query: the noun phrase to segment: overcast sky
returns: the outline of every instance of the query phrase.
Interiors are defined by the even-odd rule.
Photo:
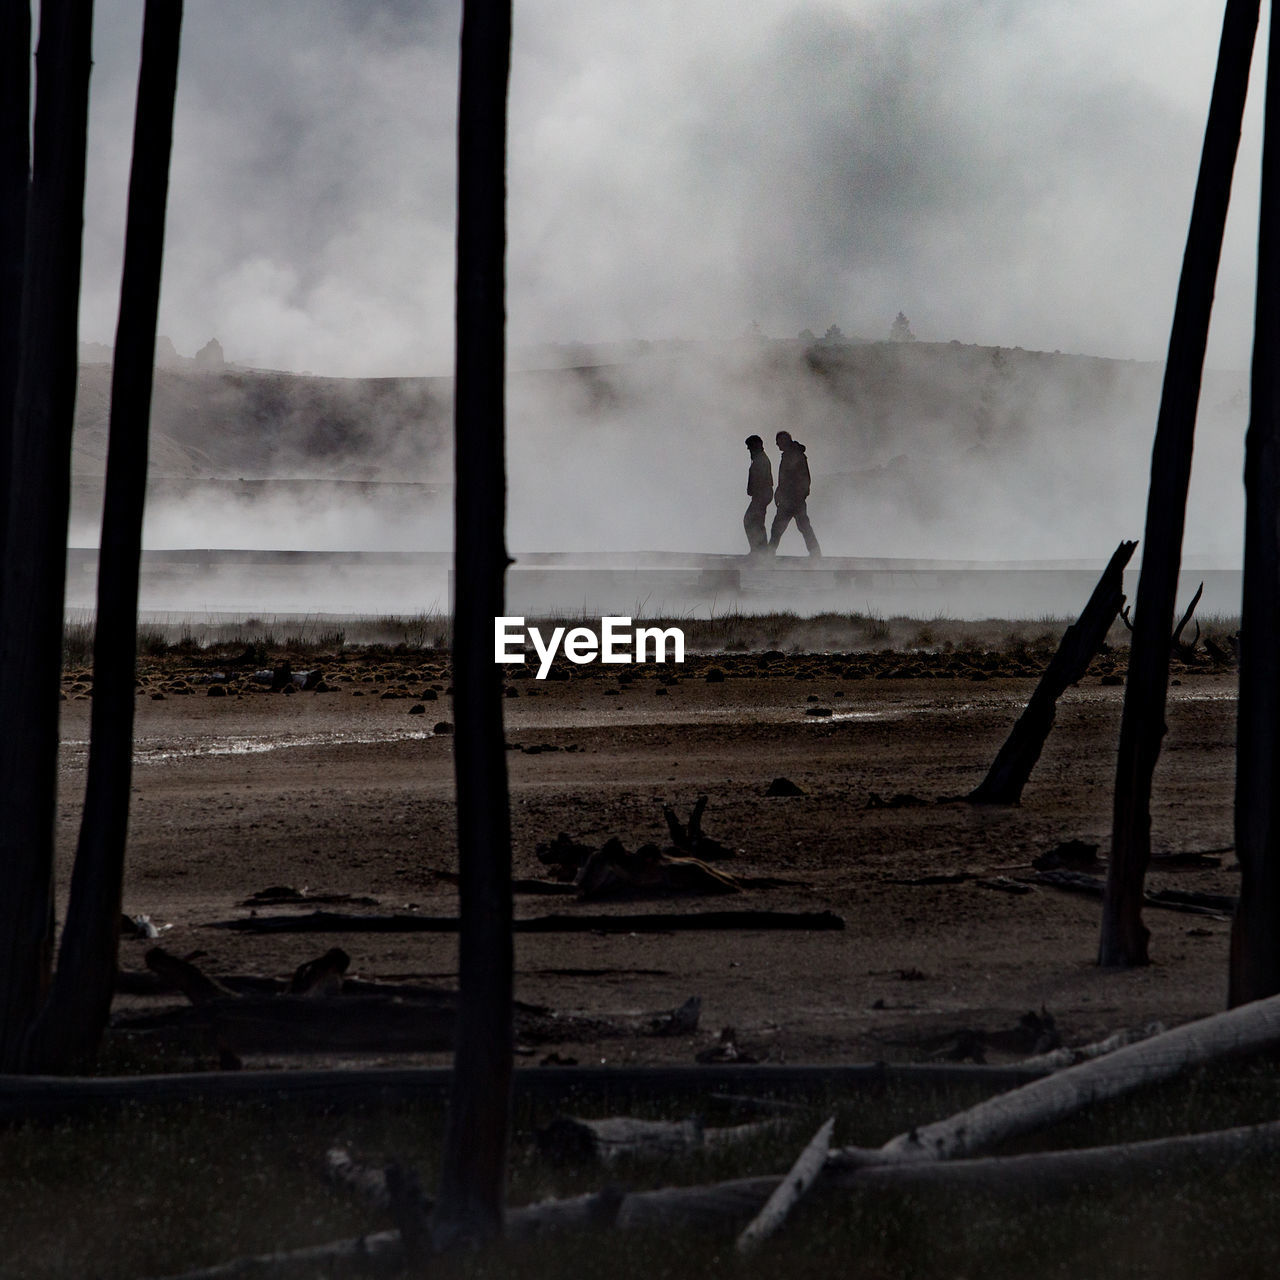
[[[919,337],[1158,360],[1164,354],[1216,54],[1222,0],[1075,0],[1068,6],[1037,0],[590,0],[517,0],[510,107],[509,296],[510,344],[739,335],[754,320],[772,337],[838,324],[848,335],[882,337],[901,308]],[[428,0],[187,0],[160,329],[187,355],[216,334],[230,359],[334,375],[446,372],[451,341],[458,3]],[[110,342],[113,338],[142,0],[97,0],[82,338]],[[1250,342],[1261,77],[1255,73],[1210,354],[1217,366],[1246,367]]]

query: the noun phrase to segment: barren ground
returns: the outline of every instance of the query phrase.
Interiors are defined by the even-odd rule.
[[[795,655],[695,657],[683,668],[616,670],[582,667],[568,680],[517,679],[506,705],[508,743],[561,750],[508,750],[516,875],[544,876],[534,846],[562,831],[594,845],[616,834],[629,848],[664,839],[663,801],[685,814],[700,793],[710,797],[703,828],[739,852],[722,870],[798,882],[724,897],[604,904],[521,894],[516,915],[748,908],[839,912],[844,931],[516,935],[517,997],[564,1012],[615,1013],[660,1010],[701,995],[703,1020],[697,1035],[556,1046],[557,1054],[586,1063],[691,1063],[725,1025],[736,1027],[740,1048],[763,1061],[924,1060],[946,1048],[960,1028],[1007,1032],[1027,1010],[1048,1009],[1069,1044],[1158,1018],[1172,1023],[1224,1007],[1229,926],[1225,918],[1147,910],[1153,964],[1136,972],[1103,972],[1094,965],[1100,904],[1047,886],[1016,894],[980,881],[1028,875],[1032,858],[1072,838],[1107,845],[1122,688],[1104,681],[1106,660],[1060,701],[1058,723],[1018,808],[976,808],[959,802],[868,809],[868,797],[910,793],[930,801],[964,792],[979,782],[1034,685],[1030,666],[948,655]],[[124,907],[168,926],[161,943],[215,973],[284,975],[333,944],[347,949],[360,976],[454,982],[456,937],[447,934],[245,935],[206,926],[248,912],[237,903],[270,884],[377,898],[379,911],[455,912],[456,892],[439,873],[455,870],[452,737],[431,727],[452,717],[445,655],[320,658],[331,692],[270,693],[248,680],[253,667],[171,655],[146,666],[138,706],[134,807]],[[1152,816],[1155,851],[1218,850],[1218,869],[1152,872],[1148,886],[1235,893],[1231,828],[1236,679],[1230,671],[1176,670]],[[60,888],[65,894],[84,773],[90,702],[82,672],[65,682]],[[798,783],[806,795],[779,799],[763,793],[778,775]],[[122,966],[140,970],[147,942],[122,943]],[[361,1062],[446,1062],[440,1054],[365,1058]],[[957,871],[979,876],[951,883],[897,883]],[[209,697],[204,679],[226,672],[228,697]],[[301,1057],[246,1057],[246,1065],[301,1065]],[[1012,1060],[1017,1053],[988,1045],[988,1061]],[[705,680],[712,665],[728,674],[722,683]]]

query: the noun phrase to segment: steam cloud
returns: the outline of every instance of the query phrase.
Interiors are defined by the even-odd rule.
[[[1217,45],[1220,4],[1196,5],[1174,22],[1154,0],[1050,6],[1031,0],[967,2],[657,0],[642,7],[546,0],[517,8],[511,84],[509,306],[512,369],[550,363],[548,345],[685,338],[719,343],[612,367],[591,387],[555,379],[512,381],[510,537],[514,546],[739,550],[746,433],[789,428],[815,458],[814,522],[832,554],[1098,556],[1140,529],[1159,372],[1142,366],[1084,396],[1065,379],[1016,376],[997,440],[984,442],[973,423],[932,415],[878,424],[820,384],[748,374],[734,342],[753,321],[780,338],[837,323],[847,335],[882,339],[901,308],[920,338],[1159,361],[1166,342]],[[451,360],[457,3],[221,0],[187,9],[160,329],[188,354],[216,333],[234,362],[344,377],[447,373]],[[114,325],[141,6],[98,0],[82,336],[109,342]],[[1240,377],[1224,374],[1206,393],[1187,548],[1234,561],[1239,543]],[[1212,333],[1211,366],[1246,369],[1251,331],[1260,77],[1255,77]],[[331,513],[318,518],[325,542],[384,545],[376,532]],[[275,522],[300,537],[296,510]]]

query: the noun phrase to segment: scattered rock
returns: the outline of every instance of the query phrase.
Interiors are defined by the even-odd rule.
[[[695,1061],[702,1064],[735,1062],[745,1064],[753,1064],[760,1060],[753,1055],[745,1052],[738,1046],[736,1029],[730,1025],[722,1028],[716,1041],[712,1046],[695,1054]]]
[[[539,1066],[578,1066],[578,1059],[572,1056],[564,1056],[554,1051],[540,1059]]]
[[[701,1008],[701,997],[693,996],[675,1010],[650,1016],[647,1030],[655,1036],[672,1036],[693,1034],[697,1030]]]
[[[880,809],[895,809],[926,806],[929,802],[913,794],[907,793],[898,793],[885,800],[876,793],[871,793],[864,807],[869,810]]]
[[[776,797],[795,797],[808,795],[803,789],[786,777],[778,776],[771,782],[765,792],[765,796]]]
[[[425,714],[426,709],[424,704],[416,703],[408,709],[408,715],[416,715]]]
[[[1097,870],[1100,864],[1098,856],[1099,844],[1074,839],[1058,845],[1032,860],[1032,868],[1042,871],[1065,869],[1070,870]]]
[[[433,727],[433,733],[440,735],[448,735],[454,733],[454,727],[452,723],[444,720],[435,723]]]

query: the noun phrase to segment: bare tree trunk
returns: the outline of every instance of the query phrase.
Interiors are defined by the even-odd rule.
[[[30,183],[30,59],[31,16],[29,0],[0,0],[0,562],[2,566],[10,483],[13,419],[20,357],[22,287],[27,203]]]
[[[494,618],[504,613],[505,535],[504,374],[505,145],[511,22],[511,0],[463,0],[459,109],[455,423],[456,471],[455,556],[456,578],[453,660],[456,729],[454,741],[460,873],[459,1011],[453,1083],[433,1232],[436,1249],[489,1239],[502,1233],[513,1054],[512,992],[513,981],[511,857],[501,671],[492,654]]]
[[[119,316],[115,347],[104,507],[98,574],[91,737],[86,791],[68,909],[51,996],[33,1032],[29,1064],[43,1070],[65,1069],[91,1061],[108,1020],[116,972],[123,874],[131,787],[136,668],[136,624],[151,401],[169,170],[183,0],[146,0]]]
[[[54,827],[70,460],[78,359],[77,331],[92,12],[92,0],[44,0],[41,7],[32,187],[30,193],[23,289],[21,366],[14,419],[14,451],[3,578],[5,607],[0,634],[0,725],[0,801],[5,809],[0,834],[0,1070],[13,1070],[20,1063],[24,1038],[44,997],[52,971]]]
[[[1108,883],[1103,909],[1098,963],[1121,968],[1148,963],[1148,932],[1141,920],[1143,883],[1150,856],[1150,801],[1153,775],[1164,735],[1172,620],[1175,608],[1196,417],[1211,310],[1259,13],[1259,0],[1227,0],[1215,79],[1170,339],[1153,451],[1142,566],[1134,613],[1134,624],[1118,753]]]
[[[1280,243],[1275,222],[1280,215],[1280,25],[1272,15],[1265,114],[1250,422],[1246,439],[1245,481],[1246,503],[1234,839],[1242,873],[1241,890],[1232,930],[1228,1000],[1232,1006],[1280,993],[1280,674],[1277,656],[1280,651]]]

